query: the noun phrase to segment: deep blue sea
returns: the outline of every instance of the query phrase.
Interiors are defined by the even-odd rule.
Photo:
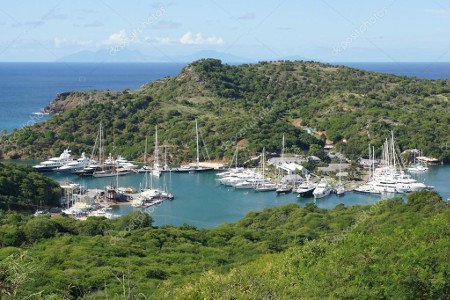
[[[403,76],[415,77],[423,79],[450,79],[450,62],[440,63],[433,62],[429,63],[356,63],[342,63],[342,64],[353,68],[364,69],[364,70],[392,74]]]
[[[42,110],[60,92],[100,89],[121,90],[128,88],[135,89],[145,83],[168,76],[176,76],[184,65],[180,64],[154,63],[149,64],[139,63],[119,63],[113,64],[105,63],[101,64],[83,63],[0,63],[0,130],[5,129],[9,130],[27,125],[31,122],[43,120],[31,113]]]

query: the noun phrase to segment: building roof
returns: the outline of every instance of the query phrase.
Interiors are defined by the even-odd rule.
[[[277,168],[283,169],[283,170],[291,172],[296,172],[294,171],[298,170],[302,171],[304,168],[303,166],[296,163],[283,163],[285,164],[277,165]]]
[[[318,167],[318,171],[319,170],[323,172],[337,172],[340,170],[338,169],[344,170],[350,167],[350,164],[329,164],[328,166],[324,167]]]
[[[269,165],[281,165],[285,163],[295,163],[299,164],[307,160],[303,157],[297,156],[293,156],[295,157],[282,157],[284,158],[278,157],[274,157],[269,159],[268,162]]]

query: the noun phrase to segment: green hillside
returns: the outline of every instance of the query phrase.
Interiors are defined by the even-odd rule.
[[[236,139],[245,149],[242,153],[242,160],[265,147],[269,151],[280,151],[282,134],[286,135],[287,152],[300,153],[308,150],[311,144],[323,145],[325,138],[332,140],[351,158],[356,158],[366,153],[368,143],[380,145],[390,130],[394,131],[401,149],[418,148],[428,155],[448,160],[450,156],[448,146],[450,142],[450,80],[425,80],[387,75],[313,62],[265,62],[232,66],[213,59],[199,60],[186,66],[177,77],[162,79],[146,85],[137,91],[107,92],[67,93],[57,99],[58,114],[46,122],[18,130],[3,138],[3,156],[14,158],[43,158],[60,153],[65,147],[69,147],[76,153],[91,152],[100,120],[105,126],[109,151],[119,153],[130,159],[142,160],[145,137],[154,135],[154,127],[158,124],[161,143],[168,145],[170,160],[174,163],[192,159],[195,155],[195,138],[194,119],[198,119],[202,135],[211,159],[229,158],[232,154]],[[304,126],[310,127],[323,136],[315,137],[306,133]]]
[[[0,163],[0,209],[11,209],[31,211],[35,211],[38,207],[49,206],[58,206],[60,201],[61,191],[59,184],[41,174],[32,171],[31,167],[22,166],[13,164]]]
[[[371,206],[346,207],[341,205],[332,210],[324,210],[309,204],[303,208],[293,204],[249,214],[238,223],[221,225],[213,229],[198,229],[189,226],[152,228],[150,216],[139,212],[114,220],[91,218],[83,222],[68,218],[31,217],[12,213],[0,215],[0,295],[12,295],[19,299],[33,295],[38,299],[174,299],[315,299],[331,298],[362,299],[384,298],[401,299],[446,299],[450,293],[450,270],[448,252],[450,241],[448,223],[450,213],[448,205],[434,192],[410,193],[406,204],[399,199],[386,200]]]

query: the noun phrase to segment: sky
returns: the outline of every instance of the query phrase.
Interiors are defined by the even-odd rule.
[[[6,62],[23,61],[57,61],[80,51],[102,51],[104,56],[133,51],[141,53],[145,59],[175,61],[181,56],[186,56],[199,51],[217,51],[252,60],[281,59],[304,59],[331,62],[450,62],[450,0],[293,0],[239,0],[146,1],[142,0],[74,0],[19,0],[14,1],[4,1],[0,7],[0,61]]]

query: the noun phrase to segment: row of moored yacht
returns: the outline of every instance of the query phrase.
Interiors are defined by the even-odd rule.
[[[373,147],[371,150],[372,154],[369,154],[373,163],[370,168],[370,178],[366,183],[354,190],[363,193],[381,194],[388,193],[406,193],[429,189],[434,188],[418,181],[405,172],[398,155],[397,154],[394,137],[392,135],[390,140],[386,140],[383,146],[381,164],[376,168],[374,164],[375,160]],[[427,166],[417,165],[412,165],[407,170],[411,173],[417,173],[424,172],[428,170]]]

